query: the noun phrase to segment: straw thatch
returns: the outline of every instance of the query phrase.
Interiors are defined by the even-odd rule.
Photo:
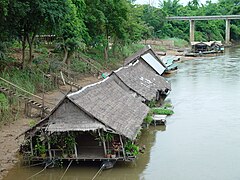
[[[88,86],[77,92],[69,95],[68,96],[70,99],[85,111],[88,112],[94,117],[107,126],[108,126],[114,130],[118,133],[123,135],[131,139],[135,138],[140,128],[144,118],[148,114],[149,108],[138,99],[135,98],[122,89],[113,79],[108,77],[108,78],[100,82],[93,85]]]
[[[77,131],[87,131],[101,129],[105,129],[104,125],[88,115],[67,98],[64,101],[51,116],[49,116],[48,126],[46,130],[52,132]]]
[[[114,75],[121,79],[122,82],[131,89],[144,98],[149,101],[155,99],[158,92],[167,92],[171,90],[171,86],[169,82],[164,78],[160,76],[145,66],[142,62],[138,61],[137,61],[133,64],[131,64],[126,67],[124,67],[120,68],[112,73],[113,77]]]

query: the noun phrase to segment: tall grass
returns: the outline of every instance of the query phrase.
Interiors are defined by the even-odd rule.
[[[139,50],[143,48],[145,46],[142,44],[130,44],[128,45],[123,46],[119,45],[115,45],[115,46],[110,48],[108,52],[108,60],[104,59],[104,51],[102,46],[96,47],[90,49],[86,52],[84,54],[95,61],[94,65],[98,67],[99,69],[106,70],[115,69],[123,65],[124,59],[130,56],[135,53]],[[84,71],[86,70],[86,66],[85,63],[75,63],[75,65],[74,69],[79,69],[80,71]]]
[[[9,81],[14,84],[24,89],[29,92],[34,93],[38,93],[36,92],[42,91],[43,88],[45,91],[53,89],[54,87],[50,80],[44,77],[42,72],[37,70],[32,70],[28,69],[22,70],[15,68],[11,69],[13,70],[7,71],[6,70],[1,73],[0,72],[0,77],[4,78],[5,80]],[[10,87],[11,86],[2,81],[0,81],[0,84],[6,87]]]
[[[177,38],[165,38],[165,40],[173,40],[174,42],[174,46],[180,48],[188,47],[189,44],[186,40]]]
[[[14,115],[12,113],[9,102],[7,98],[4,94],[0,93],[0,125],[4,124],[4,123],[8,122],[13,119],[14,119]]]

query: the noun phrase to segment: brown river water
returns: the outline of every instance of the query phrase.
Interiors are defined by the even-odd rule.
[[[99,180],[150,180],[154,179],[159,180],[240,180],[240,76],[240,48],[227,49],[224,54],[216,57],[200,58],[179,63],[179,71],[168,78],[172,84],[172,91],[166,100],[171,102],[174,107],[175,114],[168,118],[166,126],[151,127],[143,132],[140,144],[146,145],[146,150],[144,154],[140,154],[134,163],[117,163],[113,169],[103,171],[94,179]],[[63,180],[84,180],[92,179],[98,170],[100,165],[94,162],[90,163],[73,164],[64,176]],[[24,180],[43,169],[43,167],[24,167],[20,165],[16,165],[4,180]],[[64,172],[67,164],[62,168],[57,168],[47,169],[30,180],[59,180]]]

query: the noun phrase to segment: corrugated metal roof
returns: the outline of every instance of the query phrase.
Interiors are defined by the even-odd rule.
[[[149,53],[146,54],[142,56],[141,56],[145,62],[149,64],[154,70],[158,72],[159,76],[160,75],[164,72],[166,68],[160,63],[159,62],[156,58],[155,58]]]

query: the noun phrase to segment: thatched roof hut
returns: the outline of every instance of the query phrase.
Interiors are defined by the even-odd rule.
[[[148,114],[149,108],[138,99],[135,98],[131,95],[125,92],[113,79],[108,77],[108,78],[98,83],[92,84],[94,85],[87,86],[81,90],[75,93],[69,94],[68,97],[72,101],[79,107],[90,114],[99,121],[105,125],[110,127],[118,133],[130,139],[135,139],[136,136],[145,116]]]
[[[138,60],[133,64],[132,63],[125,67],[122,67],[117,70],[112,72],[111,77],[113,77],[119,84],[125,84],[130,89],[135,92],[140,96],[149,101],[152,100],[159,100],[160,94],[167,94],[171,89],[171,84],[164,77],[160,76],[150,69],[148,68],[142,63]]]
[[[113,78],[107,77],[106,79],[97,83],[89,85],[74,93],[65,96],[47,117],[25,132],[25,138],[30,144],[25,144],[27,151],[24,151],[25,155],[30,155],[35,158],[32,159],[38,160],[42,149],[40,147],[44,147],[43,149],[47,149],[47,155],[50,159],[59,158],[63,158],[67,152],[68,156],[64,159],[72,158],[79,160],[98,160],[102,161],[108,159],[108,152],[113,153],[109,155],[118,155],[114,157],[117,160],[129,161],[135,158],[131,151],[129,155],[124,148],[130,146],[128,142],[135,140],[143,122],[149,110],[148,106],[141,102],[141,99],[135,98],[132,94],[127,92],[121,87],[117,83]],[[108,139],[111,134],[112,138]],[[57,141],[57,144],[52,142]]]
[[[67,95],[53,110],[50,115],[41,121],[35,126],[25,132],[28,133],[34,133],[38,126],[46,126],[46,131],[53,132],[80,131],[87,131],[99,129],[108,129],[124,136],[130,139],[135,139],[138,132],[140,128],[144,118],[148,114],[149,108],[138,99],[135,98],[120,87],[113,79],[108,77],[108,78],[104,80],[94,84],[89,85],[78,91],[74,93]]]
[[[165,71],[166,67],[164,63],[161,60],[151,48],[150,46],[145,46],[145,47],[137,52],[131,56],[125,59],[124,65],[128,65],[128,64],[136,62],[138,60],[142,61],[140,62],[147,65],[145,66],[147,66],[156,73],[160,75]]]

